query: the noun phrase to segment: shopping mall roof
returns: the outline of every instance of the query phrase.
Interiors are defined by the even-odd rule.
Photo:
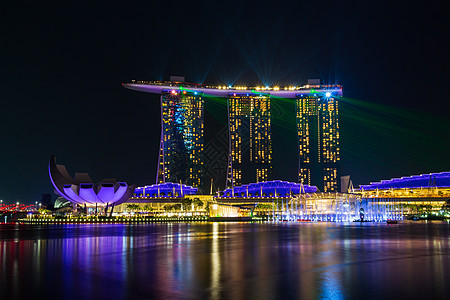
[[[313,186],[305,185],[298,183],[291,182],[278,180],[270,181],[255,183],[253,183],[227,189],[222,192],[222,197],[245,198],[258,197],[273,197],[276,195],[281,197],[304,193],[313,193],[317,192],[317,187]]]
[[[177,183],[167,182],[165,183],[155,184],[150,186],[138,187],[135,189],[133,197],[147,197],[168,198],[182,198],[186,195],[192,195],[197,193],[198,189],[194,187]]]
[[[360,190],[388,189],[394,188],[412,188],[435,187],[450,187],[450,172],[442,172],[440,173],[436,173],[416,175],[411,176],[407,177],[395,178],[388,180],[383,180],[379,182],[372,182],[368,185],[361,185]]]

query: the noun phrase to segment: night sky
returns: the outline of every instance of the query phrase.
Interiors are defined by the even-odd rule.
[[[0,71],[1,115],[0,198],[7,202],[32,202],[40,200],[41,194],[53,192],[46,168],[50,155],[56,154],[58,163],[66,165],[70,173],[89,172],[94,180],[110,177],[141,185],[154,183],[160,130],[159,97],[124,89],[120,83],[133,80],[167,80],[170,75],[186,76],[187,82],[260,85],[304,85],[308,78],[320,78],[322,82],[342,84],[345,92],[340,107],[341,175],[350,174],[355,185],[401,176],[450,170],[450,151],[448,11],[442,1],[376,1],[332,2],[312,1],[289,3],[260,1],[250,4],[227,2],[148,2],[137,4],[129,1],[92,4],[78,2],[72,5],[62,2],[51,6],[40,2],[29,4],[11,2],[2,8],[1,17]],[[274,151],[283,144],[295,146],[295,120],[283,116],[283,104],[279,104],[280,112],[274,115],[275,131],[285,136],[286,141],[278,140]],[[213,130],[204,133],[207,137],[219,133],[223,119],[223,106],[212,103],[208,108],[208,120]],[[294,179],[297,161],[282,161],[274,159],[279,167],[286,166],[286,172],[278,179]]]

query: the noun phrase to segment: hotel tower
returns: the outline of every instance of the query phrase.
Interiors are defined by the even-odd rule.
[[[227,103],[228,107],[229,137],[229,151],[227,177],[227,187],[239,186],[244,183],[261,182],[271,180],[272,164],[271,124],[270,117],[270,97],[266,95],[257,95],[246,93],[234,93],[229,96]]]
[[[314,92],[307,94],[299,94],[296,99],[296,111],[299,160],[298,177],[300,182],[310,185],[316,185],[322,192],[337,192],[338,164],[340,159],[338,111],[338,101],[328,91],[323,95]]]
[[[203,108],[204,104],[201,93],[193,93],[186,91],[164,91],[161,96],[161,135],[157,175],[157,183],[170,182],[181,182],[188,185],[201,188],[203,187],[203,158],[202,160],[203,146],[204,116]]]
[[[317,186],[322,192],[333,192],[338,190],[338,165],[340,158],[338,112],[338,97],[342,97],[342,87],[338,85],[321,85],[318,80],[308,81],[308,85],[300,87],[259,87],[213,86],[185,83],[183,78],[179,80],[146,82],[142,81],[123,84],[126,88],[161,95],[161,136],[157,178],[157,182],[179,182],[196,187],[203,188],[204,100],[210,97],[226,99],[227,109],[229,146],[226,184],[227,188],[245,184],[272,180],[273,163],[272,142],[271,115],[271,102],[280,99],[292,99],[292,111],[296,116],[297,146],[298,162],[292,161],[292,165],[298,165],[298,181],[305,184]]]

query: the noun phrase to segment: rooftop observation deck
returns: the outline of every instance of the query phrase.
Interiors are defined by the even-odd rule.
[[[230,86],[216,86],[192,83],[165,81],[133,81],[130,83],[123,83],[122,85],[126,88],[147,93],[160,94],[171,92],[174,93],[186,92],[193,93],[198,93],[206,96],[215,97],[226,97],[238,95],[262,95],[283,98],[296,98],[305,95],[316,95],[319,97],[342,97],[342,86],[338,85],[307,85],[299,87],[300,86],[285,86],[281,87],[275,86],[271,87],[267,86],[262,87]]]

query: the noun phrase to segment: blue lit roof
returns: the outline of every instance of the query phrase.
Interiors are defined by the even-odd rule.
[[[442,172],[440,173],[435,173],[418,175],[414,175],[409,177],[395,178],[388,180],[383,180],[379,182],[372,182],[368,185],[360,185],[360,190],[388,189],[393,188],[410,188],[433,187],[450,187],[450,172]]]
[[[193,187],[182,184],[176,183],[168,182],[166,183],[156,184],[148,186],[141,187],[137,187],[134,192],[134,197],[148,197],[169,198],[181,198],[185,195],[193,195],[197,193],[198,189]]]
[[[275,192],[281,196],[289,196],[292,194],[299,194],[303,192],[302,189],[301,184],[299,183],[290,182],[278,180],[256,183],[255,183],[227,189],[223,191],[222,197],[232,197],[236,198],[255,197],[273,197],[275,194]],[[312,193],[317,192],[317,187],[307,185],[303,185],[304,193]]]

